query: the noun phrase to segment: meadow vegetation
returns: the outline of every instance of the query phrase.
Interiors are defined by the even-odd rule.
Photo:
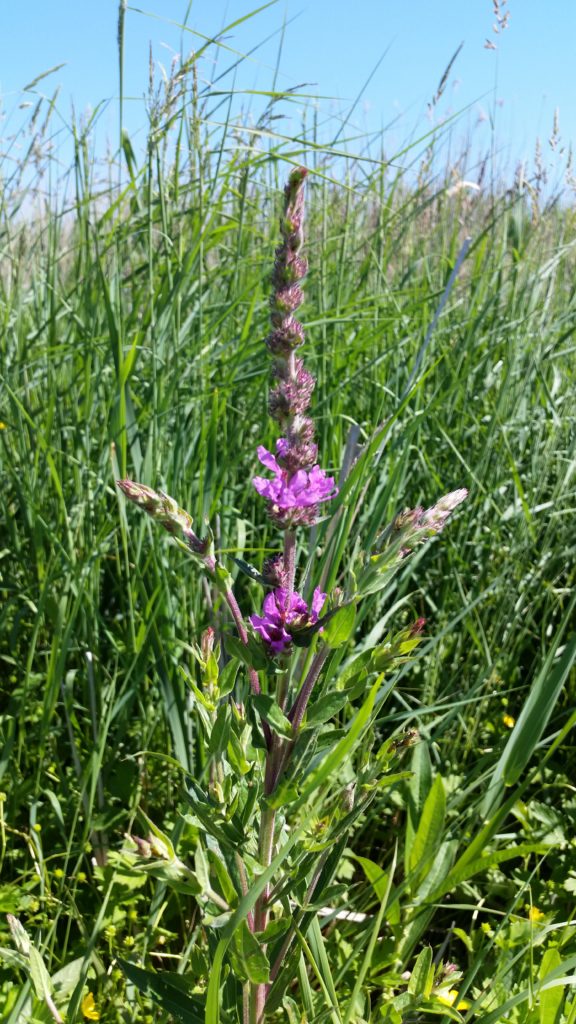
[[[203,779],[209,754],[194,689],[201,681],[193,647],[208,624],[227,629],[228,610],[180,551],[126,505],[114,482],[128,475],[175,496],[199,524],[209,518],[218,552],[229,559],[244,608],[260,611],[260,590],[232,559],[257,565],[277,547],[276,531],[252,485],[257,444],[273,450],[276,434],[267,412],[270,364],[263,346],[282,188],[292,167],[307,166],[306,366],[317,376],[314,409],[323,465],[338,477],[344,459],[363,451],[350,500],[367,551],[397,513],[464,486],[470,496],[441,537],[418,549],[390,585],[366,598],[356,630],[338,654],[341,672],[365,649],[422,617],[427,625],[413,661],[398,667],[365,746],[419,737],[401,757],[397,780],[378,791],[358,823],[308,931],[298,935],[300,958],[274,1020],[340,1022],[446,1019],[576,1022],[575,846],[576,508],[576,219],[569,179],[561,195],[546,186],[539,166],[502,185],[470,148],[453,160],[457,121],[393,156],[382,139],[326,142],[307,99],[270,90],[250,128],[233,115],[232,71],[209,87],[198,80],[199,53],[150,90],[148,147],[140,160],[128,136],[107,165],[92,160],[90,123],[72,125],[73,165],[59,180],[48,148],[57,108],[33,86],[25,148],[4,154],[0,203],[0,475],[4,514],[0,521],[0,912],[0,1010],[3,1024],[54,1020],[49,1000],[67,1021],[210,1020],[205,1002],[216,944],[204,927],[198,895],[173,881],[160,852],[158,870],[143,869],[133,835],[172,841],[178,857],[218,884],[218,866],[198,863],[197,834],[183,793],[190,779]],[[321,572],[328,537],[322,524],[300,542],[312,576]],[[349,785],[357,766],[344,761],[325,788],[326,807]],[[340,526],[337,581],[353,553]],[[33,945],[13,941],[6,914],[18,919]],[[237,1021],[230,994],[222,1000],[221,1021]],[[355,708],[335,712],[335,729],[345,731]]]

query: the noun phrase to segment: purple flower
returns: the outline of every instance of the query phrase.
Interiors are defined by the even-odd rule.
[[[259,460],[268,469],[274,473],[274,478],[270,480],[259,476],[253,478],[254,486],[260,495],[270,502],[272,514],[289,514],[284,518],[290,518],[292,513],[315,506],[336,496],[338,492],[333,479],[315,464],[309,471],[301,469],[292,474],[280,466],[275,456],[261,445],[257,450]],[[286,439],[280,438],[277,443],[277,451],[280,456],[286,449]]]
[[[309,611],[307,604],[300,595],[294,592],[289,594],[285,588],[278,588],[266,595],[263,604],[263,616],[251,615],[249,620],[254,629],[259,633],[270,650],[274,654],[282,654],[289,646],[292,639],[291,633],[287,627],[301,628],[315,624],[327,596],[319,588],[315,589]]]

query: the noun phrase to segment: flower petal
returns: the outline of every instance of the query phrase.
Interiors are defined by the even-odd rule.
[[[274,455],[263,446],[259,446],[257,449],[258,460],[268,469],[275,473],[280,473],[281,470]]]
[[[256,476],[252,481],[254,487],[261,496],[269,500],[273,500],[273,494],[271,493],[272,481],[270,481],[265,478]]]
[[[311,614],[315,619],[316,622],[326,600],[327,594],[323,592],[317,587],[314,591],[311,606]]]

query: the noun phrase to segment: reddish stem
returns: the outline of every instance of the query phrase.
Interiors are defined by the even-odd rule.
[[[289,719],[292,724],[295,734],[298,730],[302,722],[310,696],[330,651],[329,647],[324,647],[315,656],[305,681],[288,715]]]
[[[289,600],[294,591],[295,583],[296,561],[296,536],[294,530],[286,530],[284,538],[284,568],[287,579],[286,588]]]

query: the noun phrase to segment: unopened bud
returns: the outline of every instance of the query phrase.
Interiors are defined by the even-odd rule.
[[[207,663],[214,648],[215,636],[215,632],[212,627],[208,627],[203,633],[201,639],[201,648],[202,660]]]
[[[284,559],[282,554],[279,553],[264,560],[262,571],[262,580],[268,585],[274,588],[285,588],[287,585],[287,574],[284,565]]]
[[[419,526],[437,533],[441,531],[450,515],[455,508],[465,500],[468,494],[467,489],[462,488],[449,493],[438,500],[435,505],[425,510],[421,518]]]
[[[198,537],[192,528],[193,519],[187,511],[181,507],[171,496],[161,491],[157,492],[146,485],[127,479],[117,481],[117,484],[127,498],[148,514],[164,528],[170,535],[181,538],[193,553],[202,556],[207,556],[209,542]],[[214,569],[214,559],[210,557],[204,557],[204,564],[211,573]]]
[[[392,529],[396,534],[418,526],[424,511],[423,507],[419,506],[413,509],[406,509],[395,517],[392,524]]]
[[[426,618],[422,617],[418,617],[409,629],[409,637],[412,638],[416,637],[422,634],[424,628],[426,623]]]
[[[267,338],[266,343],[269,349],[273,354],[285,357],[289,356],[293,350],[297,348],[305,342],[304,329],[298,320],[294,317],[290,315],[281,320],[279,325],[275,324],[275,328]]]
[[[343,789],[341,796],[341,803],[342,809],[345,813],[349,813],[353,810],[355,802],[355,797],[356,783],[350,783]]]
[[[415,745],[420,739],[419,730],[413,727],[409,727],[404,732],[402,736],[393,740],[391,744],[392,749],[396,752],[406,749]]]
[[[137,847],[139,854],[147,859],[152,856],[152,847],[149,841],[131,833],[128,837]]]
[[[162,505],[162,496],[151,488],[146,485],[128,479],[116,480],[117,485],[122,491],[128,499],[136,504],[150,515],[155,515]]]
[[[274,326],[281,327],[284,318],[295,311],[302,304],[303,298],[303,293],[301,288],[296,283],[276,290],[271,299],[271,318]]]

